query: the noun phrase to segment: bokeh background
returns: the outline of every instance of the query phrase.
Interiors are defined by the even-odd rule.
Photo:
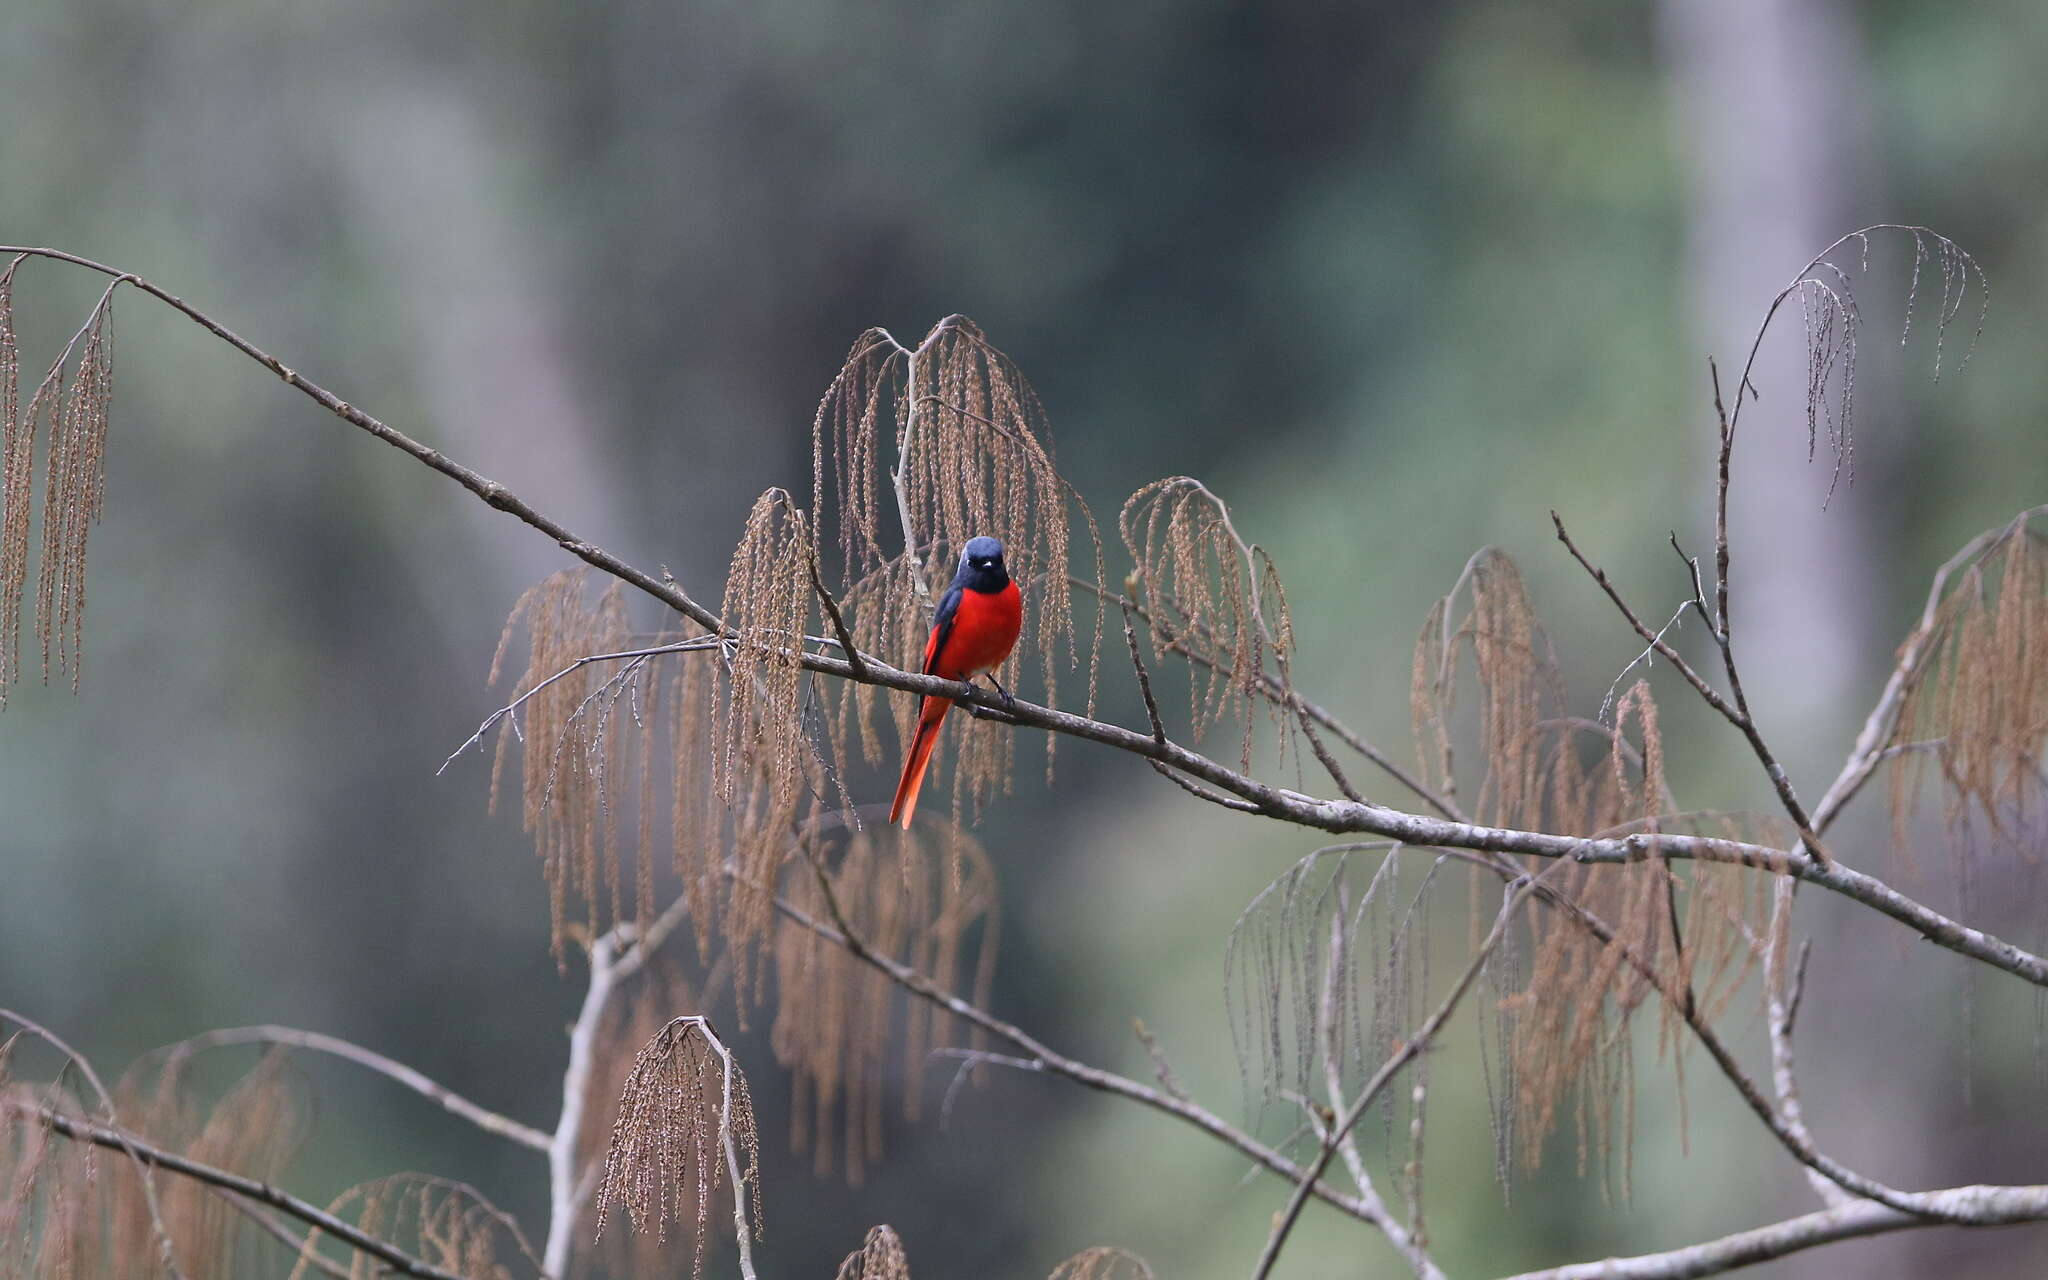
[[[1899,347],[1910,244],[1878,240],[1866,275],[1854,481],[1828,501],[1828,455],[1808,466],[1797,315],[1769,348],[1738,477],[1737,598],[1754,700],[1808,792],[1830,779],[1937,564],[1957,543],[2048,493],[2039,404],[2048,390],[2048,8],[2027,0],[1956,5],[1882,0],[1458,0],[1454,3],[474,3],[136,4],[17,0],[0,9],[0,242],[58,245],[150,275],[378,415],[514,488],[579,532],[712,598],[752,497],[807,477],[810,411],[856,332],[879,323],[907,336],[954,310],[972,314],[1037,383],[1065,470],[1104,515],[1148,478],[1190,472],[1224,492],[1289,577],[1307,685],[1378,741],[1406,755],[1409,642],[1429,603],[1486,542],[1523,562],[1586,710],[1638,648],[1551,537],[1551,507],[1652,613],[1682,590],[1665,534],[1708,544],[1709,354],[1738,361],[1771,294],[1836,234],[1876,220],[1932,223],[1978,255],[1998,298],[1966,371],[1974,295],[1937,354],[1927,301]],[[322,413],[160,306],[122,295],[107,518],[95,536],[84,692],[24,689],[0,718],[0,994],[114,1069],[143,1049],[211,1027],[273,1020],[355,1038],[534,1123],[551,1124],[577,982],[549,960],[543,883],[515,818],[485,816],[486,769],[433,770],[492,704],[482,676],[517,591],[568,561],[544,540]],[[749,1037],[770,1154],[764,1275],[825,1276],[872,1222],[897,1225],[919,1276],[1035,1277],[1084,1244],[1124,1243],[1172,1278],[1243,1275],[1283,1194],[1183,1128],[1039,1077],[997,1078],[961,1099],[950,1128],[899,1128],[888,1163],[854,1191],[783,1152],[783,1079]],[[1075,752],[1050,796],[1028,777],[985,825],[1008,895],[995,1009],[1072,1052],[1144,1076],[1128,1019],[1143,1015],[1196,1093],[1237,1114],[1221,986],[1224,937],[1243,904],[1310,842],[1193,805],[1132,761]],[[1801,922],[1818,940],[1803,1036],[1809,1114],[1824,1144],[1894,1185],[2044,1179],[2035,1000],[1865,918],[1807,900]],[[1674,1245],[1813,1207],[1803,1182],[1702,1061],[1690,1063],[1690,1153],[1681,1154],[1671,1090],[1646,1054],[1632,1202],[1608,1203],[1559,1158],[1501,1205],[1479,1097],[1436,1099],[1428,1204],[1440,1261],[1460,1277]],[[400,1167],[461,1175],[537,1222],[545,1171],[386,1082],[309,1060],[320,1113],[290,1182],[314,1200]],[[2048,1229],[1893,1236],[1757,1268],[1770,1276],[2039,1275]],[[1762,807],[1769,794],[1733,735],[1666,689],[1672,771],[1687,804]],[[32,262],[19,287],[27,366],[46,359],[102,286],[80,273]],[[1283,1275],[1395,1275],[1377,1240],[1312,1210]],[[1973,918],[2039,944],[2041,887],[2021,867],[1987,872]],[[1860,866],[1891,868],[1880,815],[1861,814],[1838,845]],[[1933,857],[1911,887],[1948,909],[1960,889]]]

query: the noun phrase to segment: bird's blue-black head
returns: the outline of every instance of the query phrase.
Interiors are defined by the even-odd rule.
[[[1000,592],[1010,583],[1004,559],[1004,548],[999,539],[987,536],[978,536],[969,540],[963,549],[953,584],[964,589],[987,593]]]

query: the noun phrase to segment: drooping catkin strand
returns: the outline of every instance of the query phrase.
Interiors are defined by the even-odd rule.
[[[1639,681],[1616,700],[1612,724],[1565,715],[1566,693],[1551,646],[1513,560],[1488,548],[1473,556],[1450,593],[1434,605],[1417,641],[1411,686],[1411,712],[1420,762],[1431,782],[1451,794],[1457,789],[1456,710],[1467,653],[1477,698],[1478,755],[1483,765],[1475,816],[1484,823],[1589,837],[1634,832],[1646,837],[1643,856],[1624,865],[1575,864],[1550,876],[1544,908],[1530,914],[1529,943],[1504,950],[1497,969],[1503,1019],[1495,1034],[1501,1089],[1493,1106],[1496,1140],[1531,1168],[1567,1113],[1577,1137],[1579,1164],[1626,1190],[1633,1110],[1632,1016],[1646,999],[1660,994],[1659,1049],[1679,1078],[1682,1133],[1685,1011],[1706,1020],[1719,1016],[1768,941],[1769,874],[1784,867],[1727,865],[1697,859],[1677,868],[1657,851],[1655,836],[1667,832],[1736,840],[1748,837],[1756,819],[1679,812],[1665,777],[1663,738],[1648,684]]]
[[[426,1263],[472,1280],[511,1280],[539,1267],[539,1260],[514,1219],[469,1184],[420,1173],[404,1172],[377,1178],[349,1188],[328,1205],[328,1213],[354,1221],[364,1232],[407,1249]],[[350,1261],[350,1280],[376,1280],[388,1272],[376,1259],[357,1254]],[[313,1274],[315,1237],[309,1239],[288,1280],[301,1280]],[[501,1257],[501,1245],[510,1243],[525,1260],[516,1268]]]
[[[1613,730],[1574,721],[1547,768],[1554,831],[1589,836],[1635,832],[1644,836],[1642,855],[1622,865],[1587,864],[1562,868],[1549,881],[1557,900],[1534,914],[1526,984],[1506,1001],[1511,1014],[1510,1054],[1516,1089],[1515,1130],[1524,1167],[1534,1167],[1567,1106],[1572,1111],[1580,1170],[1596,1166],[1604,1178],[1626,1193],[1632,1137],[1634,1073],[1630,1029],[1633,1015],[1647,998],[1660,997],[1659,1049],[1680,1084],[1679,1124],[1683,1135],[1685,1019],[1720,1017],[1769,942],[1770,877],[1750,871],[1783,872],[1784,867],[1691,860],[1680,870],[1656,848],[1659,834],[1680,833],[1712,839],[1782,841],[1788,834],[1761,817],[1673,813],[1665,778],[1663,738],[1647,682],[1638,681],[1617,701]],[[1588,924],[1594,920],[1609,932],[1604,939]],[[1638,732],[1635,744],[1625,737],[1632,723]],[[1581,747],[1595,752],[1590,768]]]
[[[745,1075],[709,1034],[703,1018],[672,1019],[639,1053],[622,1089],[598,1194],[598,1232],[601,1237],[614,1205],[623,1207],[633,1231],[644,1232],[651,1226],[665,1243],[670,1223],[693,1222],[692,1275],[701,1280],[713,1199],[726,1181],[726,1144],[741,1163],[740,1186],[729,1187],[733,1196],[749,1197],[754,1235],[761,1233],[758,1131]]]
[[[107,1176],[93,1147],[60,1137],[31,1109],[0,1108],[0,1280],[38,1280],[42,1277],[82,1277],[95,1275],[108,1246],[100,1223]],[[76,1101],[62,1088],[15,1079],[12,1073],[14,1051],[25,1033],[18,1031],[0,1039],[0,1098],[17,1099],[54,1110],[77,1111]]]
[[[1316,849],[1255,895],[1233,926],[1225,954],[1225,1000],[1249,1113],[1284,1100],[1291,1115],[1311,1098],[1322,1105],[1332,1094],[1360,1086],[1412,1036],[1428,1012],[1431,918],[1447,905],[1436,891],[1445,879],[1445,860],[1385,841]],[[1383,1092],[1379,1107],[1391,1168],[1410,1169],[1419,1163],[1419,1119],[1426,1095],[1402,1088]],[[1416,1084],[1423,1080],[1423,1063],[1411,1067]]]
[[[492,664],[493,682],[501,675],[513,636],[524,626],[530,644],[509,731],[499,738],[493,781],[494,805],[515,736],[523,752],[520,786],[523,816],[549,883],[553,942],[559,962],[571,929],[590,937],[630,914],[644,923],[653,914],[657,841],[666,838],[702,960],[722,945],[731,960],[742,1017],[765,981],[756,957],[772,921],[774,885],[805,808],[833,787],[806,718],[807,679],[801,665],[811,607],[809,520],[781,490],[771,490],[757,502],[736,548],[717,637],[688,624],[634,645],[619,583],[591,599],[581,569],[555,575],[521,595]],[[635,864],[629,880],[623,865],[631,847]]]
[[[702,1008],[707,1002],[695,986],[680,975],[681,962],[671,949],[652,955],[624,994],[615,998],[594,1042],[586,1095],[586,1118],[576,1159],[580,1168],[602,1168],[610,1136],[622,1116],[619,1083],[627,1078],[641,1050],[663,1032],[677,1009]],[[675,1262],[657,1233],[613,1231],[598,1239],[598,1206],[593,1195],[578,1209],[577,1239],[592,1242],[587,1261],[600,1275],[655,1276],[675,1272]]]
[[[1411,682],[1411,716],[1420,764],[1425,776],[1448,794],[1456,793],[1455,758],[1449,729],[1456,707],[1461,656],[1470,653],[1479,688],[1480,755],[1485,768],[1477,809],[1479,821],[1500,825],[1541,826],[1545,801],[1544,775],[1549,722],[1561,715],[1566,696],[1554,653],[1515,561],[1499,549],[1485,548],[1473,556],[1450,593],[1434,605],[1417,639]],[[1466,612],[1457,612],[1461,590],[1470,600]]]
[[[523,825],[533,837],[549,889],[552,947],[561,962],[571,905],[581,904],[584,929],[595,934],[617,913],[620,881],[618,816],[622,781],[631,782],[632,770],[614,768],[612,762],[636,759],[617,742],[633,725],[634,716],[617,714],[622,701],[637,697],[647,669],[640,664],[591,664],[542,688],[543,683],[584,657],[624,649],[629,636],[622,585],[614,582],[591,602],[585,590],[585,570],[555,573],[522,595],[512,610],[492,664],[491,683],[499,679],[512,635],[523,622],[530,635],[528,663],[516,684],[522,691],[538,689],[523,706],[521,796]],[[493,773],[492,802],[495,806],[512,736],[500,737]]]
[[[1142,1257],[1126,1249],[1115,1246],[1095,1246],[1083,1250],[1063,1261],[1049,1274],[1047,1280],[1155,1280],[1155,1273]]]
[[[1286,702],[1293,649],[1292,619],[1277,571],[1264,549],[1239,537],[1225,503],[1198,480],[1182,476],[1152,482],[1129,497],[1119,516],[1119,530],[1135,565],[1132,577],[1155,655],[1188,658],[1191,729],[1197,740],[1225,719],[1240,725],[1240,766],[1250,769],[1259,704],[1269,704],[1283,761],[1293,742],[1293,723]],[[1281,691],[1277,702],[1268,691]]]
[[[52,363],[24,406],[20,401],[18,345],[13,324],[13,279],[22,259],[17,257],[0,276],[0,705],[4,705],[8,685],[19,678],[38,435],[47,430],[42,523],[36,597],[36,632],[42,651],[41,673],[47,683],[53,665],[77,690],[82,670],[86,554],[90,531],[104,510],[105,446],[112,392],[112,298],[119,281],[104,292],[84,325]]]
[[[35,416],[24,418],[20,401],[19,352],[13,317],[13,289],[16,272],[26,257],[17,255],[0,275],[0,706],[4,706],[9,685],[19,677],[22,605],[27,577],[27,554],[32,498],[35,429]]]
[[[843,1259],[835,1280],[910,1280],[907,1258],[901,1239],[892,1227],[882,1223],[870,1229],[860,1249]]]
[[[712,737],[717,795],[730,815],[731,845],[723,934],[735,967],[735,987],[742,1010],[758,988],[753,961],[754,944],[765,939],[773,918],[773,889],[780,866],[789,853],[814,753],[802,713],[806,679],[801,663],[806,623],[813,610],[809,568],[813,552],[808,519],[784,490],[770,489],[756,501],[734,554],[726,588],[722,621],[728,635],[723,694],[713,701]]]
[[[1953,875],[1966,882],[1973,876],[1973,861],[1985,846],[2034,860],[2043,820],[2043,753],[2048,734],[2048,554],[2043,537],[2022,518],[2012,524],[1959,574],[1934,611],[1933,628],[1907,681],[1892,735],[1891,806],[1896,850],[1911,849],[1907,830],[1921,786],[1931,769],[1943,793],[1943,816]]]
[[[34,1112],[0,1110],[0,1278],[7,1280],[107,1280],[164,1275],[164,1249],[132,1162],[98,1153],[92,1144],[57,1136]],[[173,1063],[145,1086],[132,1074],[114,1087],[116,1109],[136,1136],[177,1155],[266,1181],[278,1180],[306,1132],[299,1085],[283,1053],[269,1053],[209,1105]],[[245,1217],[213,1190],[195,1181],[163,1178],[156,1186],[163,1227],[180,1270],[189,1277],[247,1274],[255,1257]],[[87,1110],[68,1090],[7,1079],[7,1046],[0,1043],[0,1095],[73,1116]]]
[[[918,662],[932,609],[961,547],[974,535],[994,535],[1005,541],[1007,566],[1023,592],[1025,616],[1017,651],[996,676],[1015,689],[1027,654],[1036,654],[1042,701],[1057,706],[1058,672],[1079,658],[1071,583],[1072,523],[1078,514],[1088,534],[1097,586],[1103,577],[1101,544],[1093,516],[1054,464],[1044,410],[1023,374],[964,316],[941,320],[913,351],[879,329],[861,335],[820,403],[813,427],[813,510],[821,529],[836,523],[841,567],[839,595],[855,642],[904,666]],[[958,771],[955,794],[975,808],[1009,778],[1008,743],[967,753]],[[845,681],[836,689],[835,742],[843,757],[849,730],[857,725],[864,755],[879,758],[873,727],[876,690]],[[1099,673],[1102,616],[1098,607],[1090,653],[1086,709],[1093,714]],[[901,741],[908,741],[915,700],[891,698]]]
[[[104,452],[112,390],[111,327],[113,288],[109,288],[87,324],[74,375],[50,404],[49,454],[45,479],[43,543],[39,572],[38,629],[43,645],[43,676],[48,679],[53,658],[59,671],[69,671],[74,692],[81,678],[87,542],[91,526],[98,522],[104,505],[105,475]]]
[[[1981,302],[1971,349],[1988,313],[1988,282],[1975,258],[1951,240],[1922,226],[1876,226],[1849,233],[1813,262],[1773,303],[1771,316],[1787,301],[1797,299],[1806,345],[1805,410],[1810,462],[1824,433],[1834,463],[1829,488],[1830,498],[1844,478],[1853,479],[1856,372],[1862,315],[1854,293],[1852,269],[1832,260],[1835,250],[1857,249],[1856,272],[1868,272],[1872,234],[1879,231],[1908,233],[1913,241],[1914,257],[1900,342],[1909,341],[1921,295],[1923,271],[1931,260],[1940,278],[1941,294],[1935,305],[1935,349],[1932,376],[1940,381],[1949,325],[1959,316],[1974,278]],[[1745,389],[1739,387],[1735,396],[1738,413]]]
[[[783,920],[776,933],[777,1011],[772,1040],[777,1060],[792,1072],[792,1146],[810,1149],[820,1174],[839,1166],[854,1185],[883,1153],[885,1084],[894,1077],[906,1080],[902,1105],[905,1119],[916,1120],[922,1107],[918,1081],[932,1049],[951,1042],[957,1032],[949,1016],[938,1015],[924,1002],[903,1000],[885,975],[792,921]],[[992,981],[997,941],[997,887],[991,864],[981,847],[957,827],[938,838],[888,828],[850,834],[836,851],[815,837],[810,848],[830,889],[820,884],[817,869],[794,868],[787,880],[787,897],[813,919],[845,922],[867,947],[922,972],[977,1003],[986,1001]]]

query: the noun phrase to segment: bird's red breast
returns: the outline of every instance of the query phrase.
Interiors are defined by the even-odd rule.
[[[997,668],[1008,657],[1021,631],[1021,595],[1013,580],[997,592],[962,590],[949,625],[935,626],[926,648],[924,671],[959,681]]]

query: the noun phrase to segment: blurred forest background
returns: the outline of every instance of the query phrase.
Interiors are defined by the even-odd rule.
[[[521,492],[572,528],[713,600],[745,511],[763,487],[805,483],[811,410],[856,333],[878,323],[909,339],[949,311],[971,314],[1037,384],[1063,466],[1105,519],[1143,481],[1188,472],[1218,488],[1288,576],[1307,688],[1405,759],[1413,631],[1476,547],[1496,542],[1523,562],[1586,713],[1639,647],[1554,543],[1550,507],[1645,607],[1682,596],[1666,531],[1708,550],[1709,353],[1737,365],[1769,297],[1835,235],[1874,220],[1930,223],[1978,255],[1997,295],[1988,330],[1959,377],[1977,300],[1950,332],[1937,387],[1931,323],[1898,349],[1911,243],[1878,241],[1869,256],[1855,479],[1822,510],[1830,468],[1806,463],[1798,317],[1777,334],[1739,461],[1736,572],[1752,698],[1806,789],[1832,777],[1936,566],[1960,541],[2047,494],[2048,6],[1869,0],[1040,3],[202,3],[12,0],[0,13],[0,240],[63,247],[149,275],[377,415]],[[549,1125],[579,983],[549,959],[543,882],[514,814],[486,817],[484,763],[433,770],[496,701],[482,678],[513,597],[567,557],[416,465],[344,428],[169,311],[128,293],[118,300],[116,399],[83,694],[23,687],[0,720],[0,994],[109,1067],[203,1028],[270,1021],[336,1033],[408,1061],[489,1105]],[[1037,1277],[1084,1244],[1126,1244],[1173,1278],[1243,1275],[1283,1194],[1180,1127],[1051,1080],[1003,1075],[961,1098],[950,1127],[899,1128],[887,1163],[853,1191],[785,1152],[785,1087],[760,1034],[741,1038],[768,1138],[766,1273],[823,1277],[873,1222],[897,1226],[919,1276]],[[1199,807],[1137,765],[1072,748],[1050,800],[1030,765],[984,826],[1007,896],[994,1008],[1064,1050],[1147,1076],[1128,1019],[1143,1016],[1194,1090],[1229,1115],[1238,1092],[1221,993],[1223,939],[1243,904],[1308,844]],[[1898,1186],[2040,1179],[2044,1126],[2032,995],[1804,895],[1817,946],[1801,1040],[1809,1115],[1824,1145]],[[1677,1245],[1812,1206],[1805,1185],[1711,1071],[1692,1072],[1690,1152],[1681,1158],[1670,1089],[1645,1059],[1632,1203],[1608,1205],[1563,1154],[1500,1205],[1481,1103],[1436,1099],[1429,1198],[1439,1260],[1462,1275]],[[465,1176],[513,1209],[544,1217],[542,1163],[347,1065],[307,1059],[319,1116],[288,1183],[313,1200],[402,1167]],[[1779,1276],[2039,1275],[2048,1229],[1888,1236],[1757,1269]],[[1681,803],[1742,807],[1767,795],[1736,735],[1673,695],[1665,726]],[[25,367],[47,359],[102,284],[40,261],[21,272]],[[1379,1241],[1311,1210],[1282,1275],[1394,1274]],[[2039,945],[2041,886],[2024,870],[1976,888],[1966,919]],[[1855,865],[1890,868],[1876,794],[1835,839]],[[1905,885],[1950,911],[1961,893],[1929,859]]]

